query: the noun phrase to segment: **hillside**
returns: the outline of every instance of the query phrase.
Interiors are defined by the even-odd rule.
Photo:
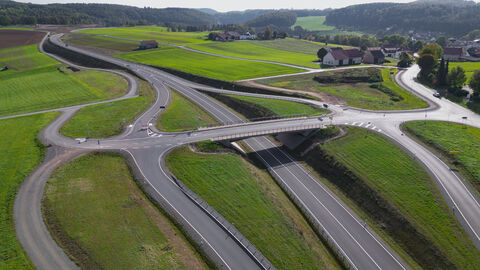
[[[389,29],[396,32],[407,32],[411,30],[427,32],[442,32],[452,36],[462,36],[475,29],[480,25],[480,5],[470,1],[424,0],[406,4],[390,3],[378,3],[357,5],[335,10],[329,12],[326,18],[326,24],[346,28],[352,30],[358,30],[372,32]]]
[[[161,24],[166,22],[193,25],[205,25],[215,23],[215,18],[211,15],[198,10],[182,8],[167,8],[163,9],[151,8],[139,8],[130,6],[107,4],[52,4],[44,5],[20,3],[12,1],[0,0],[0,25],[23,25],[44,24],[97,24],[107,26],[114,26],[140,24]]]

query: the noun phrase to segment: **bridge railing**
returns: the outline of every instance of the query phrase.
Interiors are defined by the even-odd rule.
[[[322,124],[310,124],[312,125],[293,126],[291,127],[281,128],[266,130],[251,132],[239,133],[228,135],[215,137],[210,140],[212,141],[225,141],[245,138],[261,136],[273,134],[284,133],[299,131],[318,129],[322,129],[326,126]]]

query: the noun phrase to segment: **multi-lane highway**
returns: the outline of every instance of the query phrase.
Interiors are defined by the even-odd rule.
[[[149,110],[134,122],[126,132],[117,138],[102,140],[99,145],[97,140],[79,144],[72,139],[61,136],[57,131],[75,111],[68,111],[48,126],[43,135],[45,142],[71,151],[107,149],[121,151],[128,154],[149,188],[148,190],[186,230],[220,268],[241,269],[268,268],[269,264],[258,255],[254,255],[215,220],[190,200],[172,180],[162,164],[163,157],[169,150],[184,144],[226,136],[250,137],[244,141],[258,155],[282,187],[305,213],[348,265],[354,269],[408,269],[407,265],[382,239],[372,231],[324,185],[291,157],[265,137],[258,137],[258,134],[283,132],[287,129],[317,127],[324,123],[318,117],[271,121],[258,123],[246,123],[232,111],[195,89],[201,89],[219,92],[223,90],[199,85],[147,66],[128,62],[70,46],[70,50],[109,62],[130,70],[151,83],[157,91],[157,100]],[[447,202],[458,210],[456,215],[473,242],[479,247],[480,221],[480,207],[475,193],[439,159],[423,147],[403,134],[399,127],[404,121],[423,120],[448,120],[480,127],[479,116],[451,102],[432,98],[432,91],[415,82],[414,77],[419,70],[415,67],[401,73],[399,78],[404,87],[427,100],[432,105],[429,109],[397,112],[377,112],[332,106],[333,120],[326,122],[336,125],[352,125],[376,131],[388,137],[406,149],[430,171]],[[163,110],[159,107],[168,105],[170,97],[168,87],[178,91],[209,112],[222,123],[237,123],[229,126],[175,134],[164,134],[157,131],[139,132],[141,126],[149,122]],[[42,252],[31,245],[49,239],[45,235],[40,240],[33,233],[30,240],[19,238],[35,265],[46,270],[57,260],[65,260],[66,256],[44,258]],[[17,200],[31,207],[38,207],[39,201],[25,200],[21,189]],[[63,43],[57,35],[50,38],[52,42],[64,48]],[[283,97],[273,97],[310,103],[314,101]],[[16,220],[22,219],[22,212],[15,211]],[[45,172],[39,182],[45,182],[49,175]],[[22,222],[33,222],[42,223],[42,221],[26,219]]]

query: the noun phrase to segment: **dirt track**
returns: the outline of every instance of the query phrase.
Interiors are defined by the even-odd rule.
[[[45,35],[45,32],[33,31],[10,30],[0,30],[0,49],[8,48],[12,47],[21,46],[39,43]]]

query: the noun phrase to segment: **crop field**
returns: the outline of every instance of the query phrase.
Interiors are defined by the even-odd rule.
[[[458,66],[462,67],[465,71],[468,79],[467,81],[468,83],[470,79],[473,75],[474,71],[479,70],[480,70],[480,62],[450,62],[449,65],[449,69],[451,69],[454,67],[458,67]]]
[[[204,268],[204,264],[178,231],[169,221],[145,196],[135,183],[127,164],[122,157],[112,154],[90,154],[63,165],[53,172],[46,186],[43,201],[43,210],[47,224],[55,234],[57,240],[78,263],[84,269],[199,269]]]
[[[319,64],[312,61],[318,60],[316,53],[308,54],[300,53],[261,46],[259,42],[216,42],[214,43],[210,43],[198,45],[189,45],[190,48],[210,53],[227,56],[241,58],[277,62],[314,68],[319,68]]]
[[[169,105],[167,108],[160,116],[157,123],[159,130],[170,132],[175,132],[195,129],[201,127],[209,126],[218,123],[213,117],[197,105],[186,98],[178,92],[171,90],[171,100]]]
[[[282,100],[270,99],[258,98],[252,97],[231,95],[227,95],[228,97],[240,100],[257,105],[267,110],[272,112],[272,114],[278,116],[301,115],[312,116],[324,114],[328,112],[327,110],[320,108],[300,103]]]
[[[344,82],[320,83],[314,80],[315,76],[338,78],[340,79],[344,76],[364,76],[363,71],[369,69],[358,69],[354,70],[348,70],[298,75],[269,79],[255,81],[258,83],[275,87],[312,92],[323,92],[345,101],[349,106],[374,110],[398,110],[419,108],[423,108],[427,106],[425,102],[399,87],[394,80],[389,70],[380,71],[383,82],[372,83],[366,82],[348,83]],[[374,84],[380,84],[384,86],[380,89],[374,88]]]
[[[382,136],[362,129],[354,128],[348,128],[348,134],[341,138],[325,143],[322,147],[330,155],[334,157],[336,161],[340,162],[355,174],[365,181],[393,204],[423,233],[442,251],[451,262],[461,269],[473,269],[480,261],[480,253],[473,244],[451,213],[427,172],[413,159],[397,146]]]
[[[139,42],[135,41],[120,39],[111,38],[102,36],[97,36],[82,34],[73,33],[69,33],[62,38],[66,43],[83,46],[99,48],[103,49],[114,50],[112,54],[116,54],[125,52],[129,52],[133,51],[139,47]]]
[[[169,49],[158,49],[141,51],[119,55],[115,57],[125,60],[175,69],[196,75],[221,80],[230,81],[234,81],[243,79],[284,74],[301,72],[303,70],[278,65],[263,63],[257,63],[249,61],[230,59],[206,55],[184,50],[179,48],[173,48]]]
[[[132,122],[138,116],[146,110],[154,100],[155,96],[152,88],[149,83],[143,81],[139,81],[139,97],[132,98],[113,102],[88,106],[81,109],[60,129],[60,133],[66,136],[74,138],[84,138],[88,137],[95,138],[106,138],[118,135],[124,130],[125,126]]]
[[[88,70],[75,72],[62,66],[61,64],[38,52],[35,44],[30,46],[0,50],[0,64],[9,66],[10,70],[0,72],[0,80],[2,80],[2,86],[0,90],[0,115],[9,115],[62,107],[118,97],[125,93],[128,85],[126,80],[120,76],[105,72],[93,71]]]
[[[0,205],[0,247],[0,269],[34,269],[24,252],[16,237],[15,232],[13,216],[13,205],[17,191],[23,181],[43,159],[44,153],[44,147],[40,145],[37,139],[38,133],[59,114],[55,112],[42,114],[12,119],[0,120]]]
[[[149,26],[137,26],[135,27],[107,28],[89,29],[78,31],[78,33],[97,35],[105,35],[138,40],[155,40],[160,43],[165,43],[170,44],[181,45],[201,43],[212,42],[207,40],[208,32],[167,32],[167,28],[163,27]]]
[[[307,17],[298,17],[296,22],[292,27],[293,30],[295,26],[300,26],[304,29],[312,31],[326,31],[333,30],[336,28],[335,27],[327,25],[324,24],[327,17],[323,16],[309,16]]]
[[[404,126],[410,133],[412,133],[424,143],[438,150],[450,162],[451,166],[459,169],[464,177],[480,192],[480,157],[479,153],[480,145],[480,129],[453,123],[429,121],[419,121],[405,123]],[[452,151],[459,151],[458,155],[453,156],[449,154]]]
[[[170,153],[166,159],[166,163],[171,172],[229,221],[248,239],[279,269],[337,269],[339,266],[323,245],[302,216],[268,174],[249,163],[236,154],[210,154],[194,153],[187,147],[181,147]]]
[[[0,50],[2,49],[19,46],[23,46],[28,45],[35,44],[41,41],[45,34],[44,32],[34,31],[22,31],[26,29],[16,28],[0,28],[0,40],[3,40],[0,44]]]

